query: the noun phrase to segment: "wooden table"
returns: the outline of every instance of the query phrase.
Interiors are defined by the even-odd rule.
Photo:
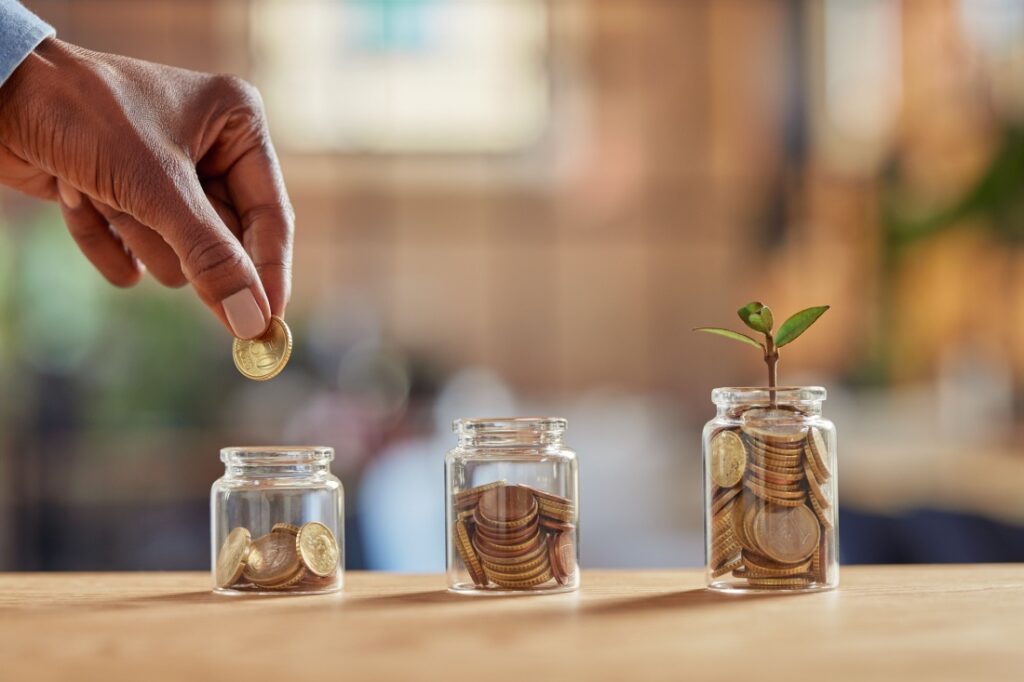
[[[1024,680],[1024,565],[843,568],[841,590],[824,594],[727,596],[703,591],[701,572],[585,572],[583,590],[577,594],[509,598],[467,597],[446,593],[442,577],[349,573],[343,595],[307,597],[219,597],[208,592],[208,575],[197,573],[69,574],[0,574],[0,680],[254,680],[446,679],[451,680],[627,680],[650,679],[827,681],[831,680]]]

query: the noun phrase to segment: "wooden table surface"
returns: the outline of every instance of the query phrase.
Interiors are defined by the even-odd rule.
[[[577,594],[511,598],[469,597],[446,593],[442,576],[349,573],[344,594],[306,597],[222,597],[209,593],[206,573],[40,574],[0,574],[0,680],[281,680],[434,679],[465,680],[627,680],[650,679],[827,681],[831,680],[1024,680],[1024,564],[1004,565],[842,568],[843,586],[836,592],[805,595],[720,595],[703,591],[700,571],[584,572],[584,588]]]

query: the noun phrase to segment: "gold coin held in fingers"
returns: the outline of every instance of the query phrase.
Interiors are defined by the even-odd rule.
[[[253,339],[234,339],[232,349],[232,356],[237,369],[247,378],[258,381],[268,380],[276,376],[283,370],[291,355],[293,342],[290,330],[285,322],[277,316],[273,316],[267,330],[263,336]]]
[[[303,563],[314,575],[325,577],[336,572],[340,556],[339,548],[331,530],[323,524],[318,522],[310,522],[303,525],[300,529],[296,539],[297,547]]]
[[[247,562],[251,541],[250,531],[243,527],[235,527],[227,535],[217,555],[216,572],[217,587],[229,587],[239,580]]]
[[[712,481],[717,485],[726,488],[734,486],[740,482],[746,469],[747,459],[746,449],[740,437],[734,431],[721,431],[711,441],[710,473]]]

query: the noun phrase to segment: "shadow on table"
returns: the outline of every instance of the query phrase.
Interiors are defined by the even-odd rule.
[[[798,595],[778,593],[755,593],[739,595],[722,593],[700,588],[677,592],[657,593],[643,596],[617,599],[607,599],[581,605],[580,611],[585,614],[598,616],[607,615],[634,614],[662,610],[681,611],[719,607],[759,600],[793,598]]]

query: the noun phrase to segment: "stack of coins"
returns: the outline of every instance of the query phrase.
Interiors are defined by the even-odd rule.
[[[711,500],[709,566],[713,579],[728,573],[744,580],[751,587],[767,589],[798,589],[828,583],[834,527],[827,440],[818,429],[799,423],[771,424],[752,422],[737,430],[722,430],[712,436],[710,443],[709,475],[714,486]]]
[[[236,590],[311,591],[322,590],[337,585],[340,554],[338,545],[330,529],[320,522],[309,522],[300,526],[284,523],[275,524],[270,532],[252,540],[249,530],[243,527],[235,527],[227,535],[218,553],[215,570],[217,587]]]
[[[553,580],[560,585],[569,584],[576,572],[575,526],[576,512],[574,504],[566,498],[526,486],[497,481],[485,485],[454,493],[453,502],[455,516],[453,541],[460,559],[475,584],[483,589],[492,585],[509,590],[526,590],[540,588]]]

